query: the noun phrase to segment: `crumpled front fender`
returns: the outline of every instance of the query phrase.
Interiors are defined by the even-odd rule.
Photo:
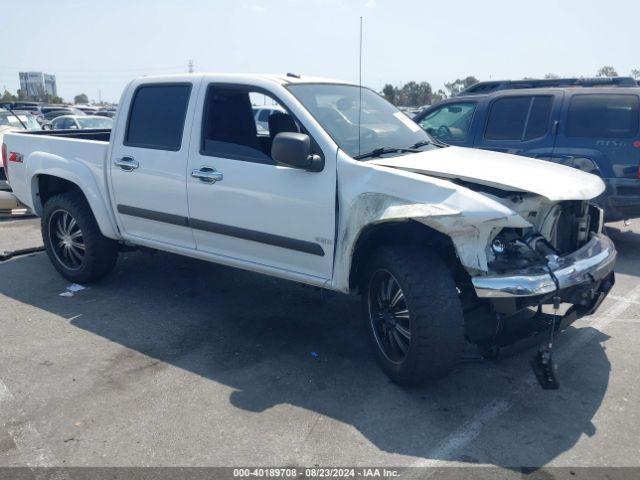
[[[472,275],[487,271],[486,248],[490,239],[504,227],[521,228],[531,227],[530,223],[503,204],[487,196],[449,181],[414,173],[354,161],[347,157],[338,160],[339,214],[333,287],[342,291],[349,291],[349,277],[358,239],[366,227],[384,222],[410,220],[415,220],[451,238],[461,263]]]

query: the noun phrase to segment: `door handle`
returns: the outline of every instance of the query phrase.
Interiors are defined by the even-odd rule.
[[[207,183],[212,184],[223,180],[223,174],[217,171],[211,167],[203,167],[201,168],[192,170],[191,176],[200,179],[203,183]]]
[[[120,167],[124,171],[130,172],[138,168],[139,164],[134,158],[126,156],[114,161],[114,165]]]

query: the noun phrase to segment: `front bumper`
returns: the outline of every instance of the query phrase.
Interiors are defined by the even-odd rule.
[[[570,289],[578,286],[599,283],[613,272],[617,252],[613,243],[606,235],[596,234],[581,248],[570,254],[557,259],[556,264],[551,267],[561,291]],[[556,285],[546,267],[534,267],[503,275],[481,276],[471,278],[477,297],[490,299],[540,297],[553,293],[556,289]]]
[[[612,222],[640,217],[640,179],[628,178],[605,178],[606,189],[604,193],[593,201],[604,210],[605,216],[605,222]]]

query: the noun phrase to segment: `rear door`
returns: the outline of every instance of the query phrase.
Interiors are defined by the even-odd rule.
[[[553,155],[555,161],[600,175],[605,178],[623,178],[634,179],[638,178],[638,167],[640,163],[640,138],[639,134],[640,112],[640,99],[636,93],[621,93],[620,89],[610,93],[573,93],[567,100],[563,109],[560,129]]]
[[[195,242],[188,224],[188,208],[186,186],[186,177],[189,146],[189,135],[197,93],[191,76],[188,81],[161,83],[145,82],[131,88],[130,102],[125,100],[122,105],[130,105],[127,118],[120,119],[116,129],[110,163],[112,200],[121,232],[125,238],[130,238],[140,243],[159,243],[195,249]]]
[[[483,110],[483,114],[479,121],[481,125],[477,132],[474,147],[501,152],[546,159],[552,155],[555,141],[558,120],[560,113],[563,93],[559,91],[537,94],[511,93],[497,96],[491,99]]]

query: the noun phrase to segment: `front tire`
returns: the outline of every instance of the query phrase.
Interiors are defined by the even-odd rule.
[[[78,192],[69,192],[52,196],[45,204],[41,224],[42,234],[46,252],[53,265],[60,274],[68,280],[77,283],[88,283],[102,278],[112,270],[117,260],[118,250],[117,242],[103,236],[84,196]]]
[[[454,280],[448,268],[437,255],[412,248],[400,248],[387,247],[376,251],[371,258],[363,279],[362,288],[362,304],[372,346],[379,364],[393,382],[403,385],[415,385],[446,376],[461,359],[464,346],[464,321],[462,308]]]

